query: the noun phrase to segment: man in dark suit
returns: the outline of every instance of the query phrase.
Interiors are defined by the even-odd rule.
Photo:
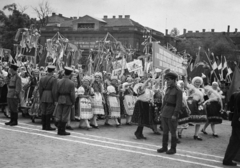
[[[53,73],[54,75],[55,66],[51,65],[50,65],[47,67],[48,73],[45,77],[42,77],[40,81],[39,86],[40,102],[41,102],[40,106],[42,114],[42,130],[55,130],[55,128],[52,128],[50,122],[50,120],[54,111],[56,99],[55,95],[56,91],[55,92],[56,88],[57,80],[54,76]]]
[[[72,106],[74,106],[75,102],[75,89],[74,82],[69,78],[71,78],[71,74],[73,70],[72,68],[66,67],[65,68],[64,77],[60,80],[57,83],[57,87],[56,96],[58,104],[57,109],[56,116],[56,120],[58,127],[58,135],[70,135],[70,133],[66,132],[66,125],[68,121],[68,117],[70,114]]]
[[[229,104],[228,104],[230,111],[234,113],[232,119],[232,125],[231,123],[232,129],[232,134],[226,151],[225,156],[223,160],[223,165],[234,166],[238,165],[232,161],[237,155],[237,154],[240,149],[240,91],[237,92],[233,93],[230,98]]]

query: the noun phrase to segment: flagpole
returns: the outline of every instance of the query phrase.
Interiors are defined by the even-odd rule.
[[[206,55],[212,69],[213,70],[214,70],[210,62],[210,60],[207,53],[205,52]],[[217,76],[215,71],[213,71],[218,81],[219,84],[220,82],[220,81]]]

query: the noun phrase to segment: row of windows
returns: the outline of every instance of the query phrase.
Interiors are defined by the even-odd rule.
[[[85,29],[93,29],[95,25],[94,23],[78,23],[78,28]]]

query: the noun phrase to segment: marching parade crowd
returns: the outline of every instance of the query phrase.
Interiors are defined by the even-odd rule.
[[[141,77],[135,74],[125,74],[118,78],[105,72],[97,72],[90,76],[83,74],[81,68],[66,67],[62,70],[57,71],[55,66],[51,65],[37,69],[29,64],[23,64],[19,67],[18,65],[1,62],[0,73],[1,103],[7,102],[10,113],[10,121],[4,124],[12,126],[18,125],[18,116],[19,106],[29,108],[29,115],[34,115],[41,116],[42,122],[42,129],[47,131],[56,130],[50,125],[53,117],[58,135],[71,135],[65,129],[72,129],[71,124],[72,121],[79,121],[79,128],[94,129],[99,129],[98,120],[100,118],[105,119],[105,126],[110,126],[109,120],[113,119],[117,128],[124,124],[128,125],[137,124],[137,128],[134,134],[137,139],[147,139],[143,134],[143,127],[149,127],[156,135],[162,135],[158,129],[158,125],[163,132],[162,143],[162,148],[156,151],[160,153],[175,154],[177,145],[182,137],[183,131],[187,129],[190,125],[195,125],[195,130],[193,133],[193,140],[202,141],[199,133],[207,134],[206,129],[210,124],[213,137],[218,137],[215,127],[222,122],[222,113],[226,108],[223,94],[218,83],[214,81],[210,86],[203,82],[203,77],[195,77],[190,81],[187,80],[187,76],[182,76],[180,81],[177,74],[168,70],[157,73],[145,75]],[[230,165],[236,165],[232,161],[238,152],[239,144],[235,139],[231,138],[228,148],[223,164]],[[239,94],[233,94],[230,101],[231,107],[231,111],[234,111],[233,107],[239,102]],[[171,136],[170,150],[168,147],[169,131]],[[239,122],[235,120],[235,125],[239,126]],[[125,117],[126,123],[121,119]]]

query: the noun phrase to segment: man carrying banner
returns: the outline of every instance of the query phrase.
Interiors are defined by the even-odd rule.
[[[11,75],[10,81],[9,81],[8,85],[7,102],[11,114],[11,118],[10,122],[5,123],[5,125],[8,125],[13,126],[18,125],[18,106],[20,98],[20,93],[22,89],[22,84],[21,79],[17,72],[18,66],[14,64],[13,63],[10,67],[9,72]]]
[[[40,102],[41,102],[40,106],[42,113],[42,130],[47,130],[52,131],[50,130],[55,130],[55,128],[52,128],[50,122],[50,120],[54,111],[55,105],[54,105],[56,97],[55,99],[55,97],[57,80],[54,76],[53,73],[54,75],[55,66],[51,65],[50,65],[47,67],[48,75],[42,78],[41,79],[39,83],[39,88]]]

